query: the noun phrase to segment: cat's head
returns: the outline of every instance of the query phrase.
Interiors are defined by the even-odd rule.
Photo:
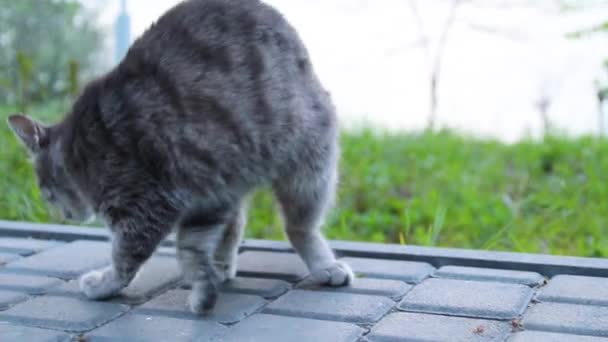
[[[32,157],[34,167],[42,197],[50,204],[60,209],[66,219],[83,222],[94,218],[93,211],[83,198],[76,184],[66,170],[63,155],[61,151],[61,142],[52,129],[24,115],[16,114],[8,117],[8,123],[15,134],[23,143]]]

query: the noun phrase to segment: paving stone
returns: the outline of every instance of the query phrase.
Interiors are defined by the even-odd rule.
[[[471,267],[453,266],[444,266],[434,273],[434,277],[468,280],[491,281],[513,283],[531,286],[536,286],[542,284],[545,279],[540,273],[533,272],[519,271],[496,269]]]
[[[24,256],[28,256],[50,248],[55,247],[65,242],[27,238],[0,237],[0,252],[11,253],[18,254]]]
[[[311,341],[320,342],[352,342],[357,341],[364,331],[359,327],[353,324],[302,318],[281,316],[262,314],[256,314],[235,325],[221,340],[225,342],[255,342],[259,341],[270,342],[282,342],[286,341],[295,342],[307,342]]]
[[[243,277],[237,277],[223,284],[222,283],[221,291],[226,292],[231,292],[256,295],[266,298],[276,298],[288,291],[291,287],[289,283],[282,280],[274,279],[255,278]]]
[[[546,301],[567,303],[582,304],[603,305],[608,306],[608,278],[588,277],[584,276],[558,275],[551,279],[547,286],[542,288],[537,298],[542,301]]]
[[[4,324],[0,323],[0,340],[8,342],[18,341],[21,342],[31,341],[40,342],[52,342],[69,341],[71,337],[67,334],[62,332],[19,326]]]
[[[28,298],[27,294],[20,292],[12,291],[0,290],[0,310],[5,310],[9,308],[11,306],[26,300]]]
[[[22,257],[18,254],[4,252],[0,252],[0,265],[2,265],[20,258]]]
[[[22,259],[10,263],[5,267],[18,271],[51,276],[67,279],[73,279],[86,272],[109,264],[111,255],[110,252],[111,247],[109,243],[93,241],[78,241],[62,245]]]
[[[128,310],[128,306],[113,303],[79,300],[74,298],[47,296],[38,297],[14,306],[6,311],[0,312],[0,321],[6,321],[13,324],[37,327],[42,328],[78,332],[88,331],[117,317]]]
[[[547,331],[574,334],[602,336],[608,337],[608,307],[589,305],[582,305],[559,303],[542,302],[531,307],[527,312],[524,318],[523,323],[525,329]]]
[[[216,305],[211,313],[203,319],[229,324],[237,322],[250,315],[256,312],[267,303],[262,297],[250,295],[233,293],[223,293],[219,295]],[[199,320],[202,319],[199,315],[192,314],[187,306],[188,300],[189,290],[171,290],[151,300],[135,310],[136,313],[145,315],[158,316],[164,316],[176,318]]]
[[[21,274],[16,274],[4,272],[0,272],[0,289],[7,290],[12,290],[37,295],[46,293],[51,288],[63,284],[63,282],[59,279],[41,276]]]
[[[159,342],[204,341],[224,341],[220,337],[226,333],[227,328],[215,322],[204,320],[189,320],[133,314],[128,314],[88,334],[91,341],[134,341],[138,342],[151,341]]]
[[[399,299],[409,291],[413,286],[402,281],[382,279],[366,278],[356,278],[353,283],[348,286],[333,287],[329,286],[324,286],[320,287],[316,286],[306,288],[307,290],[354,293],[361,294],[385,296],[394,299]]]
[[[569,334],[553,333],[549,332],[533,331],[528,330],[515,333],[507,342],[531,342],[529,341],[537,342],[607,342],[608,338],[592,336],[574,335]]]
[[[418,283],[431,274],[436,269],[428,263],[394,260],[346,257],[340,259],[350,265],[354,272],[358,275],[364,277],[400,280],[410,283]]]
[[[238,255],[238,274],[241,276],[269,278],[277,278],[289,281],[296,281],[301,279],[308,275],[309,273],[305,265],[298,255],[291,253],[260,252],[258,251],[247,251]]]
[[[511,326],[508,322],[492,321],[488,320],[414,313],[405,313],[401,312],[391,314],[382,319],[378,324],[373,327],[368,337],[369,342],[425,341],[496,341],[503,340],[511,330]]]
[[[399,309],[406,311],[446,314],[450,315],[485,318],[508,319],[515,318],[523,312],[532,297],[533,292],[531,288],[523,285],[492,282],[471,281],[447,279],[432,278],[415,287],[406,295],[399,305]]]
[[[377,321],[395,305],[393,301],[385,297],[357,294],[299,290],[293,290],[284,295],[273,302],[266,307],[263,312],[267,313],[291,316],[297,316],[316,319],[343,321],[357,323],[372,323]]]

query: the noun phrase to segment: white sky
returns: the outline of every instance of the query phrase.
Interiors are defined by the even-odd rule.
[[[593,82],[602,72],[600,67],[603,57],[608,57],[608,35],[599,35],[580,40],[565,39],[565,33],[608,20],[608,8],[565,13],[546,8],[521,7],[514,9],[479,8],[466,5],[459,9],[457,20],[446,47],[440,89],[439,124],[476,134],[494,136],[510,142],[528,133],[537,134],[541,126],[540,116],[534,105],[544,91],[553,99],[549,115],[555,126],[573,134],[597,132],[597,110]],[[415,129],[424,127],[428,110],[427,73],[429,61],[419,44],[420,36],[407,0],[265,0],[280,10],[297,29],[308,47],[320,77],[333,96],[344,125],[370,122],[379,126],[398,129]],[[156,19],[180,0],[129,0],[133,35],[138,36]],[[418,0],[421,16],[432,42],[436,42],[447,13],[446,1]],[[110,29],[118,11],[118,0],[106,0],[101,22]]]

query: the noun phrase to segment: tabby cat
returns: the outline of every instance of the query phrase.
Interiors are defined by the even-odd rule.
[[[325,215],[335,196],[339,154],[337,122],[333,103],[315,74],[307,51],[293,27],[274,9],[256,0],[189,0],[181,3],[167,12],[133,44],[123,61],[108,73],[88,84],[60,124],[46,126],[23,115],[10,115],[8,123],[32,155],[41,193],[48,202],[57,205],[68,219],[85,220],[95,214],[106,222],[112,234],[112,262],[110,267],[84,274],[80,280],[80,288],[90,299],[103,299],[117,294],[130,283],[141,266],[170,232],[175,231],[178,257],[185,279],[193,285],[188,304],[193,312],[204,315],[216,304],[220,283],[235,277],[237,252],[246,222],[247,195],[260,186],[270,185],[281,207],[289,240],[310,271],[306,284],[340,286],[352,282],[353,274],[348,265],[336,259],[320,229]]]

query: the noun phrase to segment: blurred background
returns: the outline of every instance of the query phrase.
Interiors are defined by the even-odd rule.
[[[326,224],[330,238],[382,242],[596,256],[608,256],[608,139],[608,46],[608,0],[264,0],[279,9],[296,28],[309,49],[318,74],[334,98],[343,128],[341,181],[338,205]],[[59,120],[87,81],[117,65],[132,41],[178,0],[0,0],[0,117],[19,110],[50,123]],[[26,155],[5,126],[0,128],[1,149],[0,154],[0,219],[62,222],[41,202]],[[274,203],[267,191],[259,191],[250,214],[249,237],[282,239],[280,219],[274,213]]]

